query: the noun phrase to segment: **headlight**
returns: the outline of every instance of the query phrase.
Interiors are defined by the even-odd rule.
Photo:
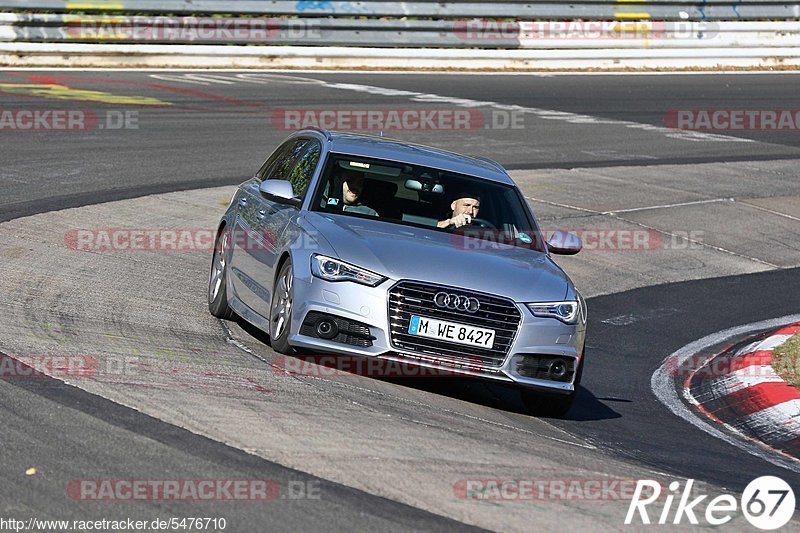
[[[364,269],[340,260],[321,255],[314,254],[311,259],[311,270],[314,276],[332,282],[349,281],[373,287],[378,285],[387,279],[387,278]]]
[[[578,301],[563,301],[559,302],[531,303],[525,304],[536,317],[554,318],[571,325],[576,324],[579,314],[580,306]]]

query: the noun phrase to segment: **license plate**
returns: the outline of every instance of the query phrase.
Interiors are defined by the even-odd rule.
[[[414,315],[411,318],[408,330],[408,334],[432,338],[460,344],[462,344],[484,348],[492,348],[495,336],[495,330],[487,329],[445,321],[438,320]]]

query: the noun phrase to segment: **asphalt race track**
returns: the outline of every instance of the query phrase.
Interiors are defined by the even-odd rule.
[[[15,368],[13,358],[73,355],[94,357],[106,371],[117,361],[135,361],[135,370],[64,377],[4,376],[0,381],[3,460],[0,464],[0,517],[70,519],[225,517],[229,531],[320,529],[421,530],[486,529],[518,531],[582,526],[603,530],[621,530],[629,500],[579,501],[566,498],[514,501],[477,501],[462,497],[457,488],[469,479],[695,480],[706,494],[740,493],[753,478],[774,474],[800,491],[800,466],[762,450],[760,457],[703,432],[662,405],[651,390],[651,376],[667,356],[694,340],[728,328],[798,313],[800,286],[800,131],[678,131],[665,126],[678,110],[796,110],[797,76],[792,74],[525,76],[496,75],[85,71],[0,71],[0,111],[77,110],[93,126],[72,131],[0,129],[2,152],[0,216],[0,284],[5,300],[0,313],[0,368]],[[75,251],[66,237],[77,229],[134,228],[213,230],[236,184],[250,177],[287,132],[286,111],[468,109],[481,121],[463,130],[387,131],[387,135],[496,159],[510,169],[544,228],[582,231],[587,248],[577,256],[557,259],[588,299],[590,317],[586,369],[577,402],[564,421],[527,416],[513,391],[467,380],[375,379],[358,376],[284,376],[279,369],[284,362],[249,326],[216,320],[207,313],[205,294],[211,250]],[[70,483],[84,479],[272,480],[282,488],[281,497],[268,501],[88,501],[76,498]],[[618,241],[596,238],[613,232],[644,232],[648,246],[633,250]],[[750,527],[740,513],[727,527]]]

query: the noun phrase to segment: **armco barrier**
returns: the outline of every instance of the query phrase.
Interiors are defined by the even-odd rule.
[[[800,66],[800,4],[767,0],[625,0],[464,1],[456,2],[429,0],[399,2],[392,0],[337,1],[271,0],[74,0],[0,0],[0,10],[15,10],[0,14],[0,64],[11,66],[115,66],[291,68],[449,68],[482,69],[658,68],[729,67],[786,68]]]
[[[404,2],[389,0],[346,1],[262,0],[71,0],[0,0],[0,9],[15,10],[152,13],[227,14],[280,16],[385,17],[414,17],[464,19],[475,18],[550,19],[598,19],[715,20],[772,20],[800,18],[800,3],[767,0],[647,0],[643,1],[607,0],[569,0],[505,1],[501,2],[473,1],[448,2],[435,0]]]
[[[83,43],[170,44],[238,44],[322,46],[514,49],[659,48],[789,47],[800,45],[800,22],[789,21],[777,22],[609,21],[530,21],[494,23],[489,21],[369,20],[287,18],[238,18],[64,15],[0,13],[0,41]]]

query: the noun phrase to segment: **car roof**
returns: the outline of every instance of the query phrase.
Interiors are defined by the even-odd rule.
[[[513,181],[499,164],[487,158],[466,156],[440,149],[404,141],[371,135],[336,131],[320,131],[330,143],[330,152],[375,158],[425,166],[481,178],[505,184],[514,185]]]

